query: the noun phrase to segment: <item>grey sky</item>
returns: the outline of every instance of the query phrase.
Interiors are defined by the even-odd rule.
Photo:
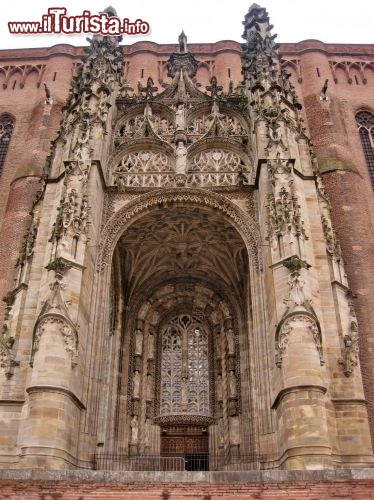
[[[233,0],[222,2],[215,0],[168,0],[164,1],[148,0],[134,1],[112,0],[119,17],[134,21],[139,18],[150,23],[151,30],[148,35],[126,36],[122,43],[129,44],[145,39],[160,43],[176,43],[178,35],[183,28],[187,35],[189,43],[210,42],[226,39],[241,41],[242,21],[252,2],[245,0]],[[325,42],[346,43],[374,43],[373,29],[374,5],[373,0],[357,0],[353,2],[333,0],[265,0],[256,2],[268,10],[271,22],[274,26],[273,32],[278,34],[277,42],[296,42],[311,38],[318,39]],[[60,43],[69,43],[73,45],[86,45],[86,35],[9,35],[7,21],[41,21],[42,15],[47,13],[48,7],[67,7],[67,15],[77,16],[82,14],[83,10],[90,10],[94,15],[109,5],[110,0],[40,0],[33,2],[22,0],[13,0],[8,2],[2,13],[0,24],[0,49],[13,48],[50,46]]]

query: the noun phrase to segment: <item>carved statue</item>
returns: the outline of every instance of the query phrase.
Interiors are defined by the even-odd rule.
[[[151,374],[147,374],[146,389],[146,399],[147,401],[151,401],[152,399],[152,376]]]
[[[228,328],[226,331],[226,335],[228,348],[229,354],[234,354],[235,351],[234,346],[234,333],[232,328]]]
[[[149,103],[147,102],[145,107],[144,110],[144,117],[148,119],[148,120],[152,120],[152,109]]]
[[[218,422],[218,436],[219,444],[221,447],[224,443],[224,427],[223,418],[220,418]]]
[[[154,335],[150,332],[149,331],[148,340],[148,359],[153,359],[154,355]]]
[[[175,113],[175,126],[176,130],[185,130],[186,123],[185,112],[184,104],[180,103],[177,108],[177,109]]]
[[[144,435],[144,444],[145,446],[149,446],[150,444],[150,426],[151,428],[150,420],[148,417],[145,422]]]
[[[299,273],[295,271],[291,275],[288,281],[290,288],[289,299],[287,300],[297,305],[302,305],[306,300],[304,289],[305,281],[301,278]]]
[[[133,378],[133,396],[134,398],[138,398],[140,393],[140,373],[139,371],[135,371]]]
[[[178,141],[178,143],[176,153],[176,174],[186,174],[187,166],[187,150],[183,142],[184,141]]]
[[[138,441],[139,428],[138,427],[138,417],[135,415],[134,415],[131,420],[130,424],[131,430],[131,443],[136,444]]]
[[[346,377],[350,377],[352,375],[354,367],[358,365],[358,355],[359,351],[358,344],[358,329],[356,321],[352,321],[350,327],[350,332],[344,336],[344,348],[343,357],[338,360],[339,364],[343,365],[343,370]]]
[[[135,355],[141,355],[142,353],[143,336],[141,330],[137,329],[135,333]]]

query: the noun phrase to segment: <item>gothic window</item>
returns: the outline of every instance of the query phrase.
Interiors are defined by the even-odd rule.
[[[208,349],[208,335],[198,320],[185,314],[177,317],[170,321],[163,333],[162,338],[161,379],[161,415],[180,414],[209,415],[209,372]]]
[[[5,161],[9,144],[12,135],[14,123],[14,119],[10,116],[5,114],[0,117],[0,176],[2,171]]]
[[[367,111],[362,111],[356,114],[356,120],[364,153],[366,160],[373,189],[374,187],[374,114]]]

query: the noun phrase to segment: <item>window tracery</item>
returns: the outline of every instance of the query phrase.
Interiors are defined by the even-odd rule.
[[[189,315],[183,314],[171,320],[162,335],[161,376],[161,398],[160,411],[161,415],[180,414],[209,415],[209,369],[208,346],[208,337],[207,333],[198,320]]]
[[[2,171],[5,161],[9,145],[13,131],[14,126],[14,122],[13,118],[9,115],[2,115],[0,118],[0,176]]]
[[[372,186],[374,189],[374,114],[367,111],[362,111],[356,114],[356,120],[363,149],[367,164]]]

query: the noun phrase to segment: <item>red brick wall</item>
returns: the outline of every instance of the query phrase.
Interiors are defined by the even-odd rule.
[[[186,499],[217,500],[247,499],[292,500],[322,500],[334,498],[338,499],[367,500],[374,498],[374,480],[341,481],[331,482],[322,481],[318,482],[301,481],[249,483],[245,484],[173,483],[132,484],[119,482],[111,483],[99,483],[37,482],[9,481],[4,480],[0,482],[1,499],[28,500],[92,500],[102,499],[135,500],[182,500]]]

